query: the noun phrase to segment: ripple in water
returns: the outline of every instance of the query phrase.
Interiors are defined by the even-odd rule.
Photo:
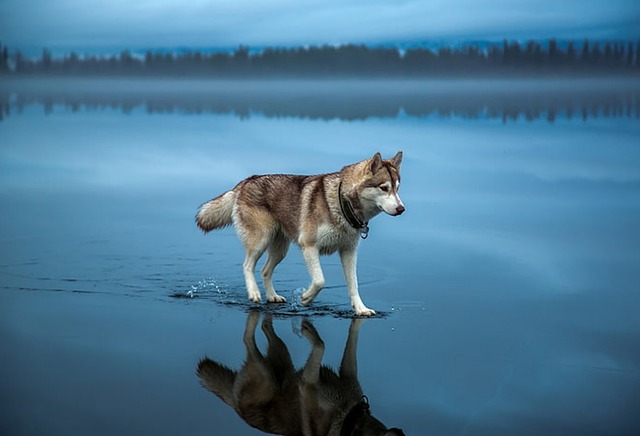
[[[301,296],[306,288],[296,288],[289,292],[285,291],[280,293],[286,298],[288,302],[279,304],[262,302],[256,304],[247,299],[243,283],[234,289],[221,284],[214,278],[209,277],[200,281],[186,290],[173,293],[170,297],[181,299],[206,300],[227,307],[231,307],[246,311],[258,309],[275,317],[287,318],[300,316],[321,317],[328,316],[338,318],[353,318],[354,314],[348,302],[338,302],[325,301],[330,294],[323,294],[320,301],[316,300],[311,306],[303,306],[301,302]],[[384,318],[392,312],[376,311],[374,318]]]

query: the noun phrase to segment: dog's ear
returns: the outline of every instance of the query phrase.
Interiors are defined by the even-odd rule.
[[[376,152],[372,159],[371,157],[370,166],[370,171],[375,174],[380,167],[381,167],[382,161],[382,157],[380,153]]]
[[[402,151],[398,151],[394,157],[390,160],[391,164],[398,170],[400,170],[400,168],[402,161],[403,157],[403,153]]]

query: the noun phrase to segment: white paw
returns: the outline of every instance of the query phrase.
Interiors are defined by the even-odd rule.
[[[286,303],[286,298],[283,297],[277,294],[276,294],[273,296],[268,297],[268,302],[271,303]]]
[[[255,303],[260,303],[261,301],[261,297],[260,293],[255,293],[255,292],[253,293],[249,293],[249,300]]]
[[[355,314],[358,316],[372,316],[376,314],[377,313],[373,310],[366,307],[361,307],[363,308],[355,309]]]
[[[301,302],[303,306],[307,306],[311,304],[315,298],[317,294],[309,291],[307,291],[302,294],[301,298]]]

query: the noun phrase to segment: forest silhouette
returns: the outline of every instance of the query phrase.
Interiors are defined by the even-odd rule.
[[[505,40],[501,43],[483,45],[469,43],[459,46],[434,49],[419,47],[401,50],[395,47],[369,47],[365,45],[332,45],[286,48],[270,48],[254,51],[243,45],[234,50],[213,52],[195,51],[170,52],[149,50],[143,55],[135,55],[127,49],[116,55],[101,56],[80,54],[74,52],[55,58],[49,49],[44,49],[39,58],[28,58],[19,51],[10,52],[9,48],[0,44],[0,73],[21,76],[29,75],[148,76],[178,77],[187,76],[222,78],[258,78],[281,77],[288,78],[379,77],[466,76],[471,75],[482,76],[611,75],[628,75],[637,76],[640,71],[640,41],[591,41],[587,39],[579,43],[570,42],[561,44],[555,38],[543,42],[532,40],[525,42]]]

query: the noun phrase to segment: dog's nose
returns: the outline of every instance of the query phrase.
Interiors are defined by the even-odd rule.
[[[399,205],[396,209],[396,215],[400,215],[401,214],[405,211],[405,207],[403,205]]]

